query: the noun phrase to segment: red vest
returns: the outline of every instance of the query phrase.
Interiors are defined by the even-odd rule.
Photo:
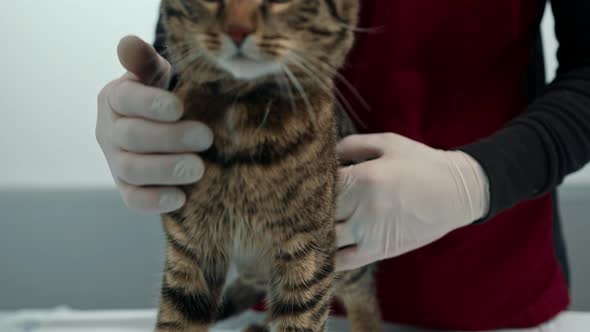
[[[395,132],[437,148],[455,148],[491,134],[524,111],[523,80],[540,18],[540,0],[497,0],[493,1],[461,0],[365,0],[361,26],[376,31],[360,34],[344,74],[369,104],[370,111],[365,110],[351,92],[347,96],[365,125],[364,132]],[[381,263],[378,275],[378,289],[384,318],[388,321],[442,329],[484,330],[508,327],[517,328],[531,327],[549,320],[569,305],[568,289],[555,254],[552,233],[552,201],[550,195],[518,205],[484,224],[464,228],[425,248]]]

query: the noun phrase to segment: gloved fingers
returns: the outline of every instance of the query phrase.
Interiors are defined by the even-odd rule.
[[[350,225],[346,221],[341,223],[337,223],[335,228],[336,234],[336,243],[338,249],[352,246],[357,244],[357,240]]]
[[[383,134],[368,134],[366,135],[355,135],[347,136],[338,143],[336,150],[338,157],[342,162],[360,162],[381,157],[384,153],[386,147],[382,138]]]
[[[344,221],[351,217],[358,207],[362,196],[360,192],[362,190],[358,186],[358,181],[354,174],[354,169],[358,167],[358,164],[339,169],[338,186],[337,190],[338,194],[336,208],[336,214],[335,216],[337,221]]]
[[[174,123],[159,123],[137,118],[120,118],[115,121],[113,132],[113,139],[116,146],[123,150],[138,153],[170,153],[191,152],[195,151],[199,152],[204,151],[211,147],[213,140],[213,135],[211,130],[202,123],[194,121],[185,121]]]
[[[129,153],[130,152],[117,151],[110,157],[113,161],[111,167],[113,173],[116,179],[131,185],[139,186],[160,185],[184,185],[194,183],[201,179],[204,173],[204,165],[201,159],[197,155],[193,154],[161,155],[145,155]]]
[[[119,43],[117,51],[120,62],[124,68],[134,75],[138,81],[144,84],[165,89],[168,87],[172,74],[172,67],[163,57],[159,55],[153,47],[136,36],[125,36]]]
[[[460,151],[447,151],[442,155],[448,166],[449,173],[457,189],[458,197],[458,206],[462,207],[465,212],[465,223],[470,223],[483,217],[489,212],[489,181],[485,172],[479,163],[472,156]]]
[[[117,181],[118,183],[120,193],[123,200],[128,207],[136,212],[145,213],[165,213],[174,211],[182,207],[186,201],[186,196],[183,191],[178,188],[172,187],[140,187],[127,184],[121,181]]]
[[[335,270],[338,272],[354,270],[378,261],[379,257],[369,251],[363,250],[362,247],[357,246],[353,247],[347,248],[337,251],[335,259]]]
[[[108,102],[108,97],[112,90],[112,86],[118,81],[115,81],[110,83],[102,89],[98,95],[97,102],[97,117],[95,131],[96,140],[99,144],[105,153],[112,148],[110,132],[115,121],[119,116],[111,110],[111,108]]]
[[[157,88],[146,86],[133,80],[127,79],[120,79],[107,86],[107,91],[103,94],[106,98],[111,110],[121,116],[138,117],[163,122],[173,122],[179,120],[183,113],[183,107],[181,101],[171,93]]]

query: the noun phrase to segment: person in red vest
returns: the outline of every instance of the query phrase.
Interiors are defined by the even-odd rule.
[[[345,248],[337,253],[337,270],[348,270],[379,261],[377,284],[384,320],[429,328],[475,331],[539,326],[558,317],[569,305],[566,256],[554,191],[566,176],[582,168],[590,159],[590,5],[585,0],[552,0],[559,46],[559,68],[555,80],[546,87],[539,24],[546,5],[544,0],[448,1],[419,1],[385,0],[363,2],[360,33],[343,75],[355,87],[356,92],[344,85],[340,87],[354,107],[362,134],[344,139],[337,148],[341,159],[364,162],[341,169],[342,193],[338,201],[338,242]],[[129,72],[106,86],[100,93],[96,134],[123,198],[130,208],[143,212],[162,213],[178,209],[185,203],[184,193],[174,186],[198,182],[204,167],[196,153],[210,148],[213,138],[210,130],[202,124],[176,121],[183,115],[178,101],[166,91],[172,76],[171,65],[148,45],[135,38],[125,38],[121,44],[119,57]],[[165,47],[160,37],[154,47],[160,53]],[[159,24],[158,37],[165,32]],[[357,94],[369,105],[368,111]]]

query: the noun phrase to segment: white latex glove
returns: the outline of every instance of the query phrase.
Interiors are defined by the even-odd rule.
[[[489,202],[488,180],[484,172],[475,160],[463,152],[437,150],[399,135],[387,134],[358,135],[347,137],[338,144],[337,151],[342,161],[366,161],[340,169],[340,193],[337,206],[337,220],[346,221],[337,225],[337,238],[339,248],[347,247],[337,252],[336,267],[338,271],[354,269],[378,261],[395,257],[427,245],[441,238],[450,232],[478,220],[487,213]]]
[[[170,212],[183,206],[186,200],[185,194],[176,186],[198,182],[204,171],[202,160],[194,153],[206,150],[211,146],[213,139],[212,131],[204,125],[194,121],[178,121],[183,114],[182,105],[179,99],[165,89],[169,84],[172,74],[171,66],[166,60],[158,55],[152,46],[135,37],[131,36],[122,39],[118,47],[119,60],[128,72],[121,77],[109,83],[99,94],[96,136],[124,201],[132,209],[140,212],[159,213]]]

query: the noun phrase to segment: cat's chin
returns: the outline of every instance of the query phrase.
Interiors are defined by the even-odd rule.
[[[229,59],[218,61],[218,65],[223,69],[228,72],[236,79],[249,81],[259,79],[266,76],[277,74],[282,72],[282,65],[276,61],[263,61],[255,60],[242,56],[236,56]]]

